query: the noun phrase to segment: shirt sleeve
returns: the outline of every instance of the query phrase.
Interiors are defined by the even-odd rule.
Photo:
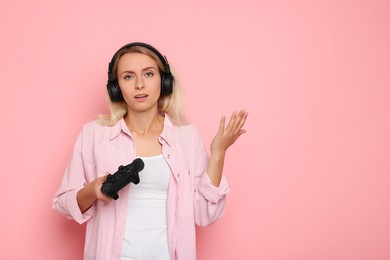
[[[53,198],[52,207],[60,213],[70,219],[72,219],[79,223],[83,223],[92,217],[94,213],[94,205],[91,206],[86,212],[82,213],[79,208],[77,201],[77,192],[81,189],[87,184],[87,180],[85,171],[86,167],[83,162],[82,150],[83,146],[83,131],[78,136],[72,153],[71,158],[68,164],[61,182],[57,191]]]
[[[197,161],[196,164],[195,187],[194,209],[195,213],[195,223],[199,226],[206,226],[210,225],[219,219],[224,215],[225,204],[226,200],[226,196],[230,191],[230,186],[225,176],[223,175],[218,187],[213,185],[209,176],[206,171],[209,161],[209,157],[203,143],[198,133]]]

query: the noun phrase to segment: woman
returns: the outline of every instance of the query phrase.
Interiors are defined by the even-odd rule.
[[[181,109],[182,93],[180,85],[171,72],[167,60],[153,47],[147,44],[138,42],[125,45],[116,52],[109,65],[107,89],[110,97],[111,114],[86,124],[79,135],[75,144],[73,153],[59,188],[53,200],[53,207],[61,213],[79,223],[87,222],[86,239],[83,259],[170,259],[187,260],[196,259],[195,225],[204,226],[210,225],[223,215],[226,195],[229,191],[229,185],[222,174],[226,150],[246,131],[242,129],[247,117],[247,112],[233,113],[227,126],[225,128],[225,117],[221,118],[219,129],[210,146],[210,158],[205,150],[198,131],[193,125],[185,123]],[[101,192],[101,188],[107,177],[107,173],[114,173],[120,165],[127,165],[136,158],[141,158],[145,165],[139,174],[140,183],[136,185],[132,183],[118,192],[119,198],[115,201]]]

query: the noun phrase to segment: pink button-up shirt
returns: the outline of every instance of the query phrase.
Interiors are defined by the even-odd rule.
[[[78,191],[88,183],[108,172],[113,173],[117,170],[119,165],[126,165],[132,162],[136,156],[136,149],[135,144],[123,119],[112,127],[99,125],[97,121],[90,122],[84,126],[75,143],[74,150],[58,190],[53,199],[53,207],[67,217],[73,219],[79,223],[87,222],[84,256],[84,260],[119,260],[121,256],[126,221],[127,207],[130,185],[128,185],[118,193],[119,199],[108,202],[97,201],[83,214],[78,207],[76,196]],[[162,146],[162,153],[171,170],[167,207],[167,217],[169,252],[171,260],[189,260],[196,259],[195,224],[202,226],[210,225],[221,217],[224,213],[225,197],[229,190],[229,185],[223,176],[219,187],[215,187],[206,173],[209,158],[206,152],[198,131],[193,125],[179,126],[173,124],[166,115],[164,122],[164,127],[159,139]],[[142,171],[140,175],[142,182]]]

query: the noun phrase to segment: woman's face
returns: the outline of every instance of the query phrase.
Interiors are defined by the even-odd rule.
[[[127,53],[122,55],[118,62],[117,69],[117,78],[124,99],[127,105],[129,111],[140,112],[145,112],[153,109],[153,110],[157,111],[157,102],[160,96],[161,80],[158,67],[155,61],[145,54],[137,53]]]

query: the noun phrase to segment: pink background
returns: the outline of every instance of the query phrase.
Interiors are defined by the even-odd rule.
[[[85,227],[63,218],[51,208],[51,200],[61,179],[77,134],[84,123],[107,110],[105,85],[108,60],[122,44],[134,41],[143,41],[153,44],[166,55],[185,86],[188,116],[200,129],[207,147],[215,133],[220,116],[244,108],[250,112],[246,127],[247,132],[229,152],[225,172],[232,185],[225,218],[211,227],[198,229],[198,255],[201,260],[230,259],[302,260],[343,259],[390,259],[390,47],[390,1],[355,1],[265,1],[261,0],[217,1],[75,1],[18,1],[0,2],[1,130],[0,166],[1,182],[1,259],[81,259]]]

